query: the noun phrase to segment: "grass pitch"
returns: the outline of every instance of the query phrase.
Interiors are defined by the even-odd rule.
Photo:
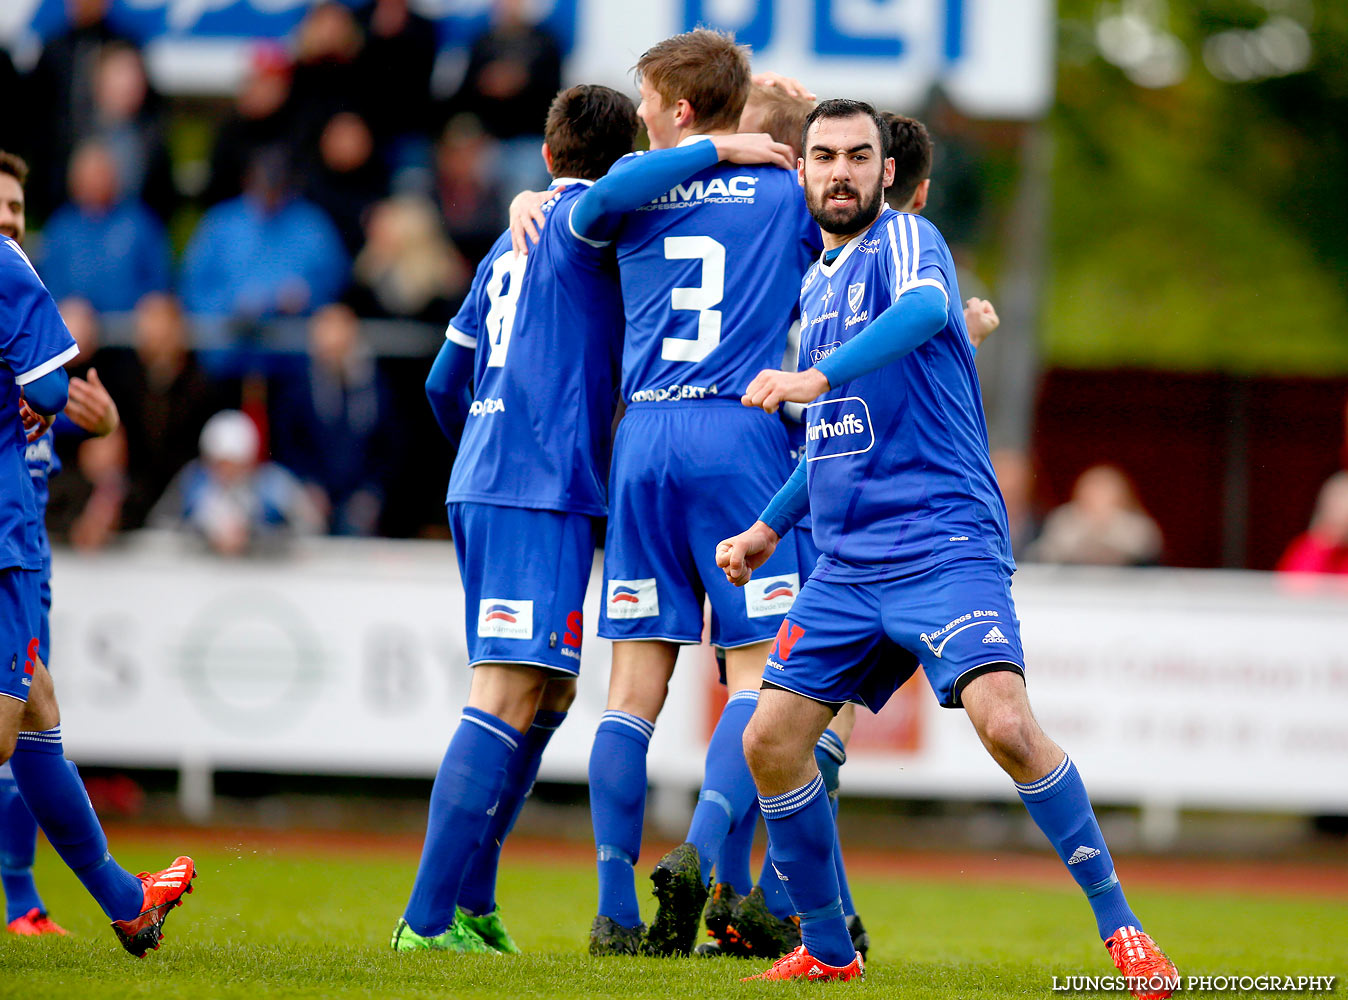
[[[735,960],[592,959],[584,954],[594,895],[593,869],[581,860],[527,861],[507,849],[500,894],[506,923],[527,954],[519,957],[392,953],[387,941],[411,885],[417,855],[405,848],[312,851],[245,842],[222,848],[194,848],[190,834],[171,840],[115,837],[114,852],[126,867],[158,869],[180,851],[193,854],[199,869],[196,892],[168,919],[163,949],[137,961],[121,951],[97,907],[44,843],[37,862],[40,887],[54,916],[73,933],[68,939],[22,939],[0,934],[0,997],[47,998],[185,997],[202,998],[511,997],[732,998],[856,989],[870,997],[957,998],[1052,997],[1053,976],[1114,973],[1097,939],[1088,907],[1066,875],[1044,887],[981,884],[949,877],[898,878],[868,874],[853,879],[854,893],[873,940],[866,982],[855,986],[737,982],[766,963]],[[1151,932],[1176,961],[1182,974],[1348,974],[1348,901],[1214,892],[1134,890],[1129,896]]]

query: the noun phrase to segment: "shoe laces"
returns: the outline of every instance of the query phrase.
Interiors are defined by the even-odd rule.
[[[1173,964],[1145,932],[1121,930],[1111,940],[1109,951],[1116,966],[1127,975],[1145,979],[1172,974]]]

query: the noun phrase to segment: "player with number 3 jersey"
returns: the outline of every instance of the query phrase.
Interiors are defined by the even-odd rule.
[[[572,234],[585,244],[615,248],[626,312],[621,391],[627,410],[614,442],[600,635],[615,640],[609,700],[591,752],[590,785],[599,872],[599,911],[591,930],[591,953],[688,954],[706,896],[706,880],[727,830],[753,807],[753,791],[740,746],[769,644],[801,585],[795,552],[780,551],[750,589],[731,587],[714,563],[722,524],[754,516],[788,471],[786,434],[778,419],[736,403],[757,369],[781,359],[800,276],[820,244],[804,205],[787,147],[761,136],[772,155],[755,154],[735,131],[751,83],[747,53],[726,35],[701,29],[665,40],[646,52],[638,63],[644,122],[654,151],[627,158],[576,202],[569,219]],[[686,842],[661,860],[652,876],[660,908],[648,933],[638,917],[633,867],[639,852],[646,786],[645,756],[680,646],[702,641],[704,600],[711,604],[710,642],[726,650],[729,703],[712,737],[699,803]]]

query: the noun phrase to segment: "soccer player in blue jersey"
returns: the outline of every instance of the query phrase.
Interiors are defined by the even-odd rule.
[[[0,763],[6,762],[23,801],[54,848],[102,907],[124,948],[137,957],[158,948],[166,915],[190,891],[195,872],[191,857],[180,856],[164,871],[131,875],[112,859],[102,830],[74,766],[64,760],[57,699],[41,654],[43,539],[41,515],[26,460],[27,438],[19,407],[24,404],[46,425],[67,405],[69,380],[62,365],[79,352],[55,305],[18,243],[23,226],[15,226],[11,199],[0,219],[13,227],[0,238],[0,356],[6,367],[0,370],[0,567]],[[27,170],[18,159],[0,153],[0,174],[22,181]]]
[[[667,39],[648,50],[637,63],[644,120],[653,151],[624,161],[577,201],[568,218],[579,239],[616,250],[626,314],[621,389],[627,409],[614,443],[600,636],[615,640],[609,694],[590,760],[590,795],[599,873],[599,907],[591,932],[591,953],[688,954],[707,895],[706,879],[725,834],[753,806],[753,784],[742,756],[742,736],[772,637],[800,587],[795,552],[778,552],[750,588],[735,590],[714,565],[717,525],[752,516],[788,469],[785,433],[778,419],[732,405],[757,370],[780,360],[795,304],[795,286],[819,244],[792,172],[772,164],[728,164],[723,142],[733,137],[751,83],[747,53],[727,35],[701,29]],[[730,700],[711,738],[700,799],[685,843],[660,861],[652,875],[660,908],[648,934],[639,918],[633,866],[639,856],[646,790],[646,754],[681,645],[701,642],[704,599],[711,604],[710,642],[725,650]]]
[[[767,852],[758,884],[750,892],[749,853],[759,814],[756,804],[745,821],[734,827],[721,847],[716,866],[717,879],[704,915],[707,927],[716,940],[697,946],[700,955],[731,954],[775,958],[799,945],[799,932],[789,898],[772,868],[771,853]],[[923,123],[897,114],[881,113],[890,134],[890,149],[896,165],[893,181],[886,189],[886,199],[900,211],[919,214],[925,206],[929,192],[933,147]],[[792,146],[797,159],[805,120],[816,103],[798,82],[769,75],[757,78],[739,123],[743,132],[765,131],[775,139]],[[838,810],[839,774],[855,722],[855,704],[845,704],[816,743],[815,754],[835,818]],[[835,841],[835,860],[844,915],[854,945],[865,960],[870,938],[855,908],[839,843]],[[975,350],[1000,322],[990,302],[972,297],[963,308],[967,330]],[[794,467],[805,454],[806,434],[799,403],[781,407]],[[791,532],[799,554],[802,576],[806,578],[821,556],[813,541],[807,514]],[[797,371],[799,358],[799,324],[795,324],[783,362],[784,370]]]
[[[543,157],[562,194],[548,204],[539,246],[517,257],[505,232],[480,264],[465,304],[450,325],[425,387],[445,436],[460,443],[447,494],[448,513],[466,596],[469,665],[474,667],[470,695],[433,787],[423,853],[409,902],[392,935],[395,950],[518,951],[501,922],[495,898],[496,859],[537,773],[542,752],[573,699],[583,637],[582,605],[595,554],[595,519],[606,513],[606,484],[623,311],[612,254],[577,241],[565,225],[569,211],[589,185],[632,148],[638,123],[631,100],[606,87],[578,86],[559,93],[548,112]],[[475,386],[461,438],[463,392],[471,379]]]
[[[764,371],[753,380],[743,402],[772,411],[786,401],[808,404],[806,457],[752,527],[718,545],[718,561],[732,582],[746,584],[786,531],[808,510],[822,558],[778,634],[745,742],[778,871],[801,919],[802,945],[756,979],[851,979],[863,972],[843,921],[832,859],[834,827],[812,752],[814,741],[843,702],[856,701],[876,711],[921,664],[943,707],[964,708],[986,748],[1013,780],[1023,801],[1088,897],[1102,938],[1124,976],[1174,975],[1174,967],[1143,931],[1126,901],[1082,782],[1071,761],[1035,722],[1026,695],[1024,662],[1010,586],[1012,563],[1003,503],[992,473],[972,351],[958,304],[954,267],[940,233],[922,217],[885,208],[882,191],[894,171],[885,127],[868,104],[828,100],[807,118],[800,171],[810,209],[823,231],[825,251],[801,284],[802,359],[819,359],[796,373]],[[1138,996],[1169,995],[1139,987]]]

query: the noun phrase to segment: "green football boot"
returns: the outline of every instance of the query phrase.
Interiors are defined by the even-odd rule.
[[[488,944],[456,914],[454,922],[441,934],[431,937],[422,936],[410,928],[405,919],[399,918],[391,939],[391,947],[396,951],[415,951],[419,950],[448,951],[466,954],[497,954],[496,950]]]
[[[520,954],[521,950],[514,941],[503,923],[499,906],[490,913],[478,916],[469,913],[461,908],[457,909],[456,924],[461,923],[479,936],[486,945],[497,952],[505,954]]]

